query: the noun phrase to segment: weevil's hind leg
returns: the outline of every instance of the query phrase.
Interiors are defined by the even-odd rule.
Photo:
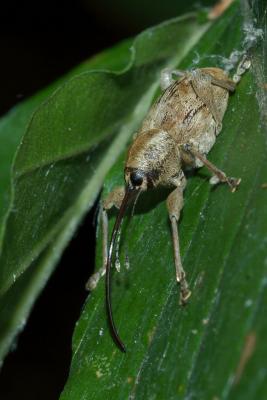
[[[124,187],[117,187],[111,192],[103,202],[103,204],[101,207],[102,229],[102,254],[103,264],[101,268],[91,276],[86,284],[86,289],[90,291],[94,290],[102,276],[104,276],[106,271],[106,266],[108,254],[108,219],[107,210],[111,209],[114,206],[119,209],[124,195],[125,191]]]
[[[180,77],[184,77],[186,74],[186,72],[181,70],[166,68],[161,71],[160,82],[161,89],[164,90],[166,89],[176,81],[173,78],[173,76]]]
[[[212,77],[211,83],[214,85],[218,86],[227,90],[231,92],[234,92],[237,85],[240,81],[242,77],[242,76],[246,71],[250,69],[251,65],[251,62],[247,55],[244,55],[237,67],[235,74],[234,74],[232,79],[218,80],[216,78]]]
[[[234,92],[236,88],[236,82],[235,82],[232,80],[231,79],[219,80],[213,77],[212,76],[211,82],[213,85],[218,86],[229,91],[230,92]]]
[[[246,71],[250,69],[251,65],[251,61],[246,54],[245,54],[238,65],[237,69],[233,77],[233,80],[235,83],[236,84],[240,82],[242,76]]]
[[[214,176],[210,178],[210,182],[212,185],[216,184],[220,182],[228,184],[232,192],[235,192],[236,188],[237,188],[241,181],[241,179],[240,178],[228,177],[223,171],[219,169],[212,163],[202,154],[198,151],[191,145],[187,144],[183,146],[183,150],[189,153],[200,160],[214,175]]]
[[[178,228],[178,223],[180,215],[180,212],[183,206],[183,191],[181,187],[177,187],[167,198],[167,206],[171,223],[172,235],[176,273],[176,279],[180,286],[180,304],[184,305],[187,301],[191,294],[188,284],[186,280],[186,275],[184,270],[182,266],[180,251],[179,239]]]

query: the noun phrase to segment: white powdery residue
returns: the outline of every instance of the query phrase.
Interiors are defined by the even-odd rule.
[[[130,268],[130,262],[128,254],[126,254],[125,261],[125,266],[126,270],[129,270]]]
[[[169,346],[169,345],[168,343],[163,353],[162,357],[163,359],[166,358],[167,353]]]
[[[55,164],[53,162],[48,168],[45,173],[45,177],[47,177],[52,169],[53,169]]]
[[[205,216],[202,211],[200,211],[199,216],[200,219],[205,219]]]
[[[235,378],[235,376],[232,372],[229,377],[225,383],[222,393],[222,398],[225,398],[229,396],[229,392],[233,385]]]
[[[258,40],[259,39],[263,39],[263,30],[259,28],[256,28],[252,22],[245,22],[243,26],[243,30],[245,34],[245,37],[243,42],[243,46],[246,51],[255,45]]]
[[[115,260],[115,267],[118,272],[120,272],[121,267],[120,262],[120,261],[117,257]]]
[[[223,58],[221,61],[223,65],[223,69],[228,73],[234,69],[235,69],[237,65],[240,61],[245,52],[246,51],[233,50],[230,55],[229,58]]]
[[[97,370],[96,373],[97,378],[100,379],[103,375],[103,373],[99,370]]]
[[[244,308],[248,308],[252,306],[253,302],[253,300],[251,299],[247,299],[245,302],[244,306],[246,307]]]
[[[50,169],[49,167],[45,173],[45,177],[47,177],[49,175]]]
[[[196,51],[194,51],[194,53],[195,55],[193,60],[192,61],[193,65],[198,65],[200,61],[200,56],[198,52]]]
[[[234,49],[231,53],[228,58],[221,56],[217,56],[220,61],[222,68],[228,73],[234,70],[243,57],[248,51],[250,49],[255,46],[258,40],[262,40],[264,36],[263,34],[263,30],[254,26],[256,21],[252,21],[255,23],[249,22],[245,22],[243,26],[244,38],[242,44],[242,50]]]
[[[264,84],[265,80],[265,74],[264,69],[266,57],[266,53],[264,44],[266,40],[266,24],[263,29],[258,28],[260,22],[254,16],[252,11],[252,7],[248,6],[248,2],[243,2],[243,6],[244,16],[246,20],[243,26],[243,31],[245,35],[243,42],[243,46],[244,50],[248,52],[252,47],[259,46],[257,50],[257,56],[253,57],[252,61],[253,73],[257,86],[256,98],[259,106],[259,110],[261,115],[260,118],[265,125],[267,122],[266,108],[267,106],[267,98],[266,89]],[[261,41],[262,43],[258,43]]]
[[[157,370],[160,371],[164,370],[164,367],[162,370],[162,365],[165,358],[166,358],[169,346],[169,343],[167,343],[166,348],[165,348],[161,358],[160,359],[158,365]]]

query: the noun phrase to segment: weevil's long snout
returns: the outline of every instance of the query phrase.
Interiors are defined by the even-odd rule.
[[[125,346],[120,338],[116,327],[114,322],[111,301],[111,270],[113,251],[117,236],[124,216],[128,206],[132,199],[136,197],[139,193],[140,189],[134,187],[128,184],[126,187],[125,194],[120,207],[113,229],[109,248],[107,261],[106,268],[106,303],[108,318],[112,335],[114,340],[120,349],[124,352],[126,352]]]

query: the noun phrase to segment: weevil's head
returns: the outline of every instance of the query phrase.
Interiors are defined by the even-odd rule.
[[[109,319],[112,334],[115,341],[121,350],[125,352],[125,347],[120,338],[114,323],[111,304],[110,287],[110,273],[112,261],[113,251],[122,222],[124,215],[129,204],[132,200],[136,201],[140,192],[157,186],[161,184],[166,185],[173,183],[173,179],[179,174],[180,168],[180,156],[178,147],[171,135],[164,131],[154,129],[140,133],[134,140],[129,150],[125,167],[125,180],[126,186],[124,196],[121,202],[120,208],[113,228],[108,254],[106,268],[106,300]]]
[[[161,185],[168,185],[169,182],[172,176],[175,176],[180,168],[180,156],[178,147],[172,136],[165,131],[153,129],[148,131],[142,132],[135,138],[128,152],[125,169],[125,178],[126,186],[139,191],[143,191]]]

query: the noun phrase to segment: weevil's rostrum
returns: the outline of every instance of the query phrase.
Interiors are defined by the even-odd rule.
[[[90,278],[88,284],[89,290],[94,287],[101,276],[106,272],[106,295],[108,314],[114,340],[124,352],[125,348],[120,338],[114,324],[110,299],[110,271],[114,247],[123,216],[130,201],[136,199],[140,192],[160,186],[168,187],[173,189],[167,198],[167,205],[172,231],[172,237],[174,252],[174,260],[176,271],[176,279],[180,286],[180,303],[185,304],[191,294],[182,265],[179,246],[178,223],[183,203],[183,193],[186,183],[184,171],[189,168],[197,168],[205,165],[212,173],[210,184],[221,182],[227,183],[233,192],[239,184],[241,180],[229,177],[209,161],[206,157],[222,128],[222,121],[228,104],[229,92],[233,92],[242,75],[250,66],[249,60],[244,57],[231,80],[221,68],[207,68],[197,69],[189,72],[177,70],[163,70],[161,84],[164,92],[151,108],[139,131],[135,136],[128,152],[125,167],[125,187],[115,188],[103,202],[103,251],[104,267]],[[110,245],[108,250],[108,227],[107,210],[114,206],[120,210],[113,229]],[[173,80],[174,75],[177,79]]]

